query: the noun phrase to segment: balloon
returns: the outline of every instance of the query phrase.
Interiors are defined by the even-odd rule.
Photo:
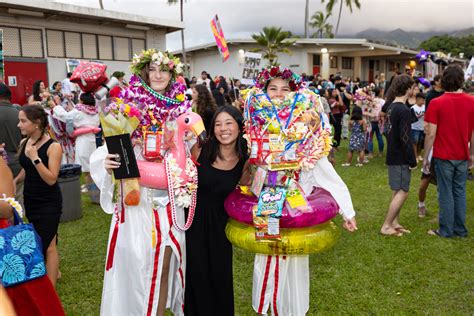
[[[95,134],[99,133],[101,130],[101,128],[97,127],[87,126],[83,126],[85,127],[82,127],[75,129],[71,136],[71,137],[75,138],[82,135],[87,134],[91,134],[89,133]]]
[[[294,229],[280,229],[281,241],[255,241],[255,227],[240,223],[233,219],[229,219],[225,230],[228,240],[235,246],[248,251],[261,254],[276,255],[301,255],[319,252],[329,249],[335,244],[340,234],[340,230],[330,221],[324,223],[316,226]]]
[[[415,69],[416,65],[416,61],[412,60],[410,60],[409,65],[410,69],[413,69],[411,70]]]
[[[287,207],[283,207],[282,216],[280,220],[280,227],[285,228],[307,227],[316,225],[332,219],[338,214],[339,206],[329,192],[321,188],[317,188],[306,198],[311,208],[308,212],[303,213],[299,212],[295,214],[290,213]],[[231,192],[225,201],[224,207],[230,217],[238,221],[249,225],[253,225],[252,207],[257,204],[258,200],[254,195],[244,195],[239,188],[238,188]]]
[[[106,72],[105,73],[107,66],[103,64],[91,62],[81,62],[77,68],[74,71],[70,79],[70,82],[77,83],[84,92],[93,92],[100,88],[104,84],[109,81]]]

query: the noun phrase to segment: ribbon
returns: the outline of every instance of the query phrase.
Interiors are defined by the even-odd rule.
[[[276,185],[277,179],[277,172],[275,171],[269,171],[268,174],[268,184],[273,187],[277,186]]]

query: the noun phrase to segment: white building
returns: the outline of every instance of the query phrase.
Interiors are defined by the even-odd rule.
[[[115,71],[124,71],[126,75],[130,75],[129,67],[132,56],[143,49],[148,48],[166,49],[166,34],[184,28],[184,22],[158,19],[118,12],[45,1],[0,0],[0,28],[3,32],[3,47],[5,59],[5,83],[16,83],[16,86],[11,86],[15,102],[23,104],[31,91],[32,83],[39,79],[50,85],[55,81],[59,81],[65,78],[68,71],[66,60],[73,60],[70,65],[75,63],[79,60],[88,60],[102,62],[108,66],[107,71],[109,75]]]
[[[282,66],[288,67],[299,74],[305,73],[309,75],[320,73],[324,78],[328,78],[330,74],[339,74],[343,76],[359,77],[363,81],[372,81],[377,74],[384,73],[389,79],[394,68],[402,71],[409,61],[414,58],[418,51],[404,48],[380,44],[364,39],[322,39],[309,38],[305,39],[297,39],[291,49],[292,55],[279,54],[278,61]],[[215,42],[193,47],[187,49],[188,62],[191,74],[198,77],[203,69],[213,76],[218,75],[233,78],[242,78],[243,64],[242,54],[259,47],[253,39],[233,39],[227,41],[230,53],[229,59],[223,64]],[[268,65],[268,60],[262,60],[261,66]],[[423,71],[421,65],[417,65],[417,70]],[[180,55],[181,51],[176,51],[175,54]]]

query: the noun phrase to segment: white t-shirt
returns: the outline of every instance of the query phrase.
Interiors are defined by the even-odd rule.
[[[414,112],[416,116],[418,119],[418,121],[414,123],[412,123],[412,127],[411,125],[412,130],[423,131],[424,127],[424,121],[425,109],[425,105],[419,106],[415,104],[411,108]]]
[[[68,79],[70,78],[66,78],[61,82],[62,86],[61,92],[64,94],[62,95],[69,94],[69,95],[76,91],[75,85]]]

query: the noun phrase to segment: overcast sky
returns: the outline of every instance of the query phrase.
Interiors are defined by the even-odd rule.
[[[185,41],[187,47],[208,43],[214,41],[209,23],[215,14],[218,14],[226,39],[249,38],[252,33],[260,32],[264,26],[279,26],[296,34],[304,34],[304,12],[305,0],[272,1],[265,0],[187,0],[184,6],[185,30]],[[339,34],[353,34],[368,28],[374,28],[382,30],[392,30],[398,28],[410,31],[444,30],[448,31],[466,28],[474,26],[474,0],[360,0],[361,10],[355,8],[352,15],[348,9],[343,9],[339,30]],[[154,17],[179,20],[179,4],[169,6],[165,0],[103,0],[105,10],[121,11]],[[168,35],[167,40],[168,49],[173,50],[181,48],[179,31]],[[99,0],[55,0],[61,2],[99,8]],[[310,17],[314,12],[325,9],[320,0],[310,0]],[[331,21],[335,25],[337,20],[338,6],[335,7]]]

